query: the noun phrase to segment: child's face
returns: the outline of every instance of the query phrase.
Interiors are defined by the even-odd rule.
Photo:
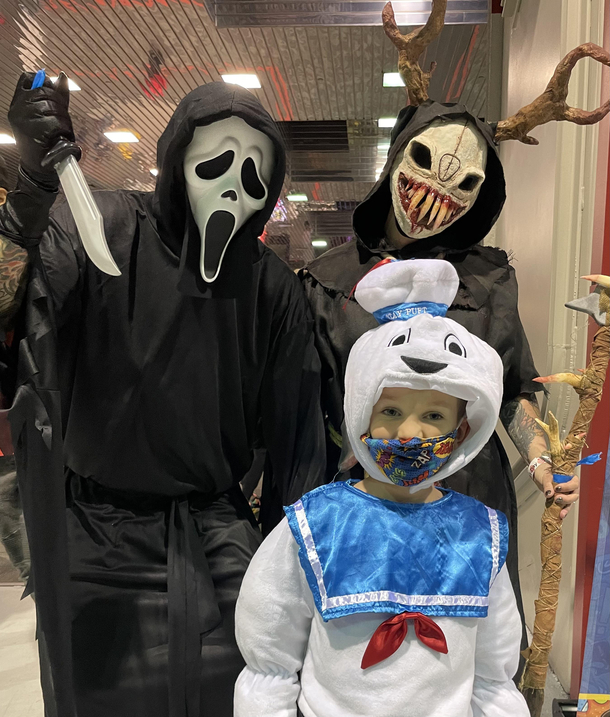
[[[390,439],[430,438],[450,433],[457,427],[464,413],[466,401],[432,390],[416,390],[408,388],[384,388],[380,398],[373,408],[370,426],[371,438]],[[462,424],[465,432],[467,428],[466,420]],[[463,440],[463,436],[457,436],[458,440]]]

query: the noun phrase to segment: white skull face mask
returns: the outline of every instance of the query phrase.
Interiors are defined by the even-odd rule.
[[[473,126],[463,122],[447,122],[436,120],[411,139],[403,153],[399,154],[392,169],[390,180],[394,211],[399,227],[405,235],[421,239],[440,233],[470,209],[475,201],[485,178],[487,147],[485,140]]]
[[[230,241],[237,232],[253,214],[264,207],[275,162],[274,144],[267,135],[253,128],[240,118],[231,117],[208,125],[196,128],[192,140],[186,150],[183,166],[190,207],[201,236],[200,270],[202,278],[209,283],[214,282],[220,271],[223,258]]]

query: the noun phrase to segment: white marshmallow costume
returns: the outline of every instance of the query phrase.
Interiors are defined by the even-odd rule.
[[[521,625],[505,562],[509,530],[504,516],[473,499],[448,490],[433,503],[396,503],[365,494],[348,481],[322,486],[285,509],[287,516],[258,549],[245,575],[236,609],[236,638],[246,664],[235,685],[235,717],[297,717],[297,706],[305,717],[528,717],[527,705],[512,681],[518,665]],[[346,373],[345,413],[348,436],[356,457],[371,477],[388,482],[361,437],[368,431],[372,409],[385,386],[436,390],[465,400],[470,433],[439,471],[409,490],[418,490],[461,469],[478,453],[492,433],[498,417],[502,388],[502,362],[492,348],[443,315],[459,287],[454,266],[441,260],[412,260],[379,265],[361,280],[354,295],[361,305],[376,316],[381,325],[361,337],[351,350]],[[363,670],[363,656],[380,625],[389,618],[417,615],[392,655]],[[418,619],[434,623],[444,636],[446,653],[431,647]]]

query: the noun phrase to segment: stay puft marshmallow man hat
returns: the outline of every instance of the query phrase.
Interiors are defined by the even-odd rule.
[[[460,446],[455,449],[447,463],[434,475],[410,489],[417,491],[449,476],[465,466],[475,457],[492,435],[498,419],[503,390],[503,364],[495,350],[454,321],[444,316],[455,297],[459,284],[457,272],[449,261],[421,260],[392,261],[377,266],[358,283],[354,296],[362,307],[374,315],[381,325],[364,334],[353,346],[347,363],[345,381],[345,420],[349,442],[358,461],[370,476],[384,482],[390,482],[378,467],[361,438],[368,431],[373,407],[386,387],[403,387],[421,390],[434,390],[466,400],[466,415],[470,428],[469,434]]]

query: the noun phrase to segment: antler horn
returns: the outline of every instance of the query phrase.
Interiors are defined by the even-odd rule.
[[[431,12],[425,25],[415,30],[408,35],[402,35],[397,27],[391,2],[387,3],[382,12],[383,25],[386,34],[399,51],[398,70],[407,88],[410,103],[414,105],[420,105],[428,99],[428,88],[431,76],[436,66],[437,62],[432,62],[427,73],[418,65],[418,59],[427,47],[440,33],[443,27],[447,3],[447,0],[433,0]]]
[[[594,43],[585,43],[570,51],[558,65],[544,92],[530,104],[522,108],[514,115],[498,123],[495,134],[495,142],[515,139],[529,145],[538,145],[539,141],[528,135],[531,130],[550,121],[560,121],[565,120],[581,125],[595,124],[603,119],[610,111],[610,99],[594,111],[586,111],[568,106],[566,100],[571,72],[578,61],[584,57],[589,57],[610,67],[610,53]]]

